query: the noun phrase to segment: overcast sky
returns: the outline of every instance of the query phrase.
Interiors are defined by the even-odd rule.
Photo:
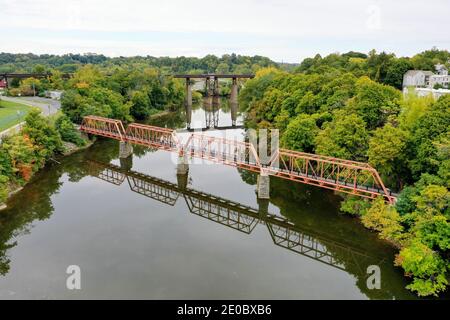
[[[56,54],[93,52],[113,56],[151,55],[156,56],[204,56],[209,53],[220,55],[233,52],[248,55],[265,55],[277,61],[299,62],[304,58],[319,53],[323,55],[334,52],[346,52],[350,50],[367,52],[371,49],[393,52],[400,56],[409,56],[434,46],[448,50],[450,46],[450,0],[294,0],[224,0],[220,1],[156,0],[0,0],[0,52],[27,53],[52,53]]]

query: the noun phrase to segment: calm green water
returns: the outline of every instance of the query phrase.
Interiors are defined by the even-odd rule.
[[[362,227],[357,220],[339,214],[338,209],[340,198],[328,191],[273,178],[271,182],[271,198],[269,203],[258,201],[255,191],[256,175],[227,166],[207,164],[190,164],[188,177],[177,174],[176,158],[168,152],[135,147],[133,158],[121,162],[118,158],[118,142],[101,139],[91,148],[60,160],[60,164],[52,163],[34,177],[33,181],[8,201],[8,209],[0,213],[0,299],[32,298],[60,298],[79,299],[83,298],[192,299],[238,298],[247,299],[411,299],[415,297],[404,288],[406,283],[400,270],[393,267],[394,250]],[[68,265],[78,265],[81,270],[81,290],[67,290],[66,285]],[[381,289],[367,289],[367,268],[377,264],[381,270]],[[183,115],[159,120],[159,124],[168,123],[173,126],[184,126]],[[202,108],[194,110],[193,123],[201,124],[206,118]],[[219,123],[226,126],[230,120],[227,108],[219,112]],[[242,136],[242,130],[229,130],[228,135]],[[235,208],[239,204],[254,208]]]

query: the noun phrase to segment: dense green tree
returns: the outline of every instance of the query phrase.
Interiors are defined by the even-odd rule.
[[[82,138],[81,137],[80,132],[76,129],[74,125],[67,116],[63,114],[63,115],[59,116],[55,122],[55,127],[56,129],[59,133],[63,141],[65,141],[73,143],[77,145],[77,146],[81,146],[85,145],[86,141]]]
[[[393,61],[392,62],[387,69],[386,76],[384,80],[385,84],[389,85],[401,90],[403,82],[403,76],[408,70],[412,70],[414,68],[412,64],[409,59],[405,58],[400,58]]]
[[[450,96],[446,95],[441,97],[437,102],[433,104],[430,111],[423,115],[415,121],[409,141],[410,158],[409,163],[410,168],[416,180],[421,174],[426,172],[434,174],[438,171],[438,164],[432,159],[435,159],[437,150],[433,142],[439,140],[441,135],[446,134],[450,127]]]
[[[227,74],[229,71],[229,65],[227,63],[223,62],[219,64],[216,68],[215,72],[218,74]]]
[[[375,82],[366,77],[361,77],[356,84],[356,94],[353,98],[349,100],[348,105],[349,110],[355,112],[362,117],[362,118],[367,124],[368,129],[372,130],[385,124],[389,116],[398,114],[400,111],[400,106],[399,104],[401,96],[400,92],[389,86],[383,85]]]
[[[39,154],[39,158],[41,157],[45,160],[49,159],[54,153],[62,151],[62,142],[60,136],[54,127],[50,124],[49,120],[40,115],[40,111],[34,110],[29,112],[25,119],[25,125],[22,130],[23,134],[27,136],[31,141],[33,145],[37,147],[37,151]]]
[[[370,208],[366,210],[362,217],[362,222],[367,228],[375,230],[380,232],[381,238],[394,242],[398,242],[400,240],[403,229],[400,223],[400,216],[394,207],[388,205],[382,197],[378,197],[373,203]]]
[[[435,64],[439,63],[449,65],[450,52],[446,50],[439,50],[436,48],[432,48],[431,50],[427,50],[412,57],[411,60],[415,69],[420,70],[426,70],[435,71]]]
[[[315,138],[320,129],[317,126],[315,117],[305,114],[301,114],[289,123],[285,132],[282,137],[281,142],[282,146],[289,149],[306,152],[314,152]]]
[[[341,112],[336,115],[334,120],[328,123],[324,124],[324,130],[320,131],[315,140],[316,146],[316,153],[346,159],[359,160],[365,161],[368,145],[368,134],[365,128],[366,124],[362,118],[355,114],[346,114]]]
[[[400,215],[405,215],[414,211],[415,211],[416,207],[416,202],[414,201],[414,197],[418,195],[418,188],[417,188],[413,186],[407,186],[402,189],[402,190],[397,199],[395,206]]]
[[[405,273],[414,275],[413,282],[407,287],[416,292],[420,296],[436,295],[445,290],[448,283],[446,276],[447,271],[446,262],[434,251],[425,245],[418,241],[414,241],[409,245],[403,248],[398,255],[396,259],[396,264],[402,267],[405,271]]]
[[[272,82],[279,73],[280,75],[280,71],[274,68],[269,68],[261,70],[257,73],[255,78],[247,81],[244,88],[240,91],[239,98],[240,108],[243,110],[249,111],[250,104],[254,101],[262,99],[264,93],[269,86],[272,85]]]
[[[149,96],[147,90],[144,89],[140,91],[135,91],[132,95],[131,101],[132,103],[130,111],[131,111],[131,115],[136,119],[140,119],[141,120],[145,119],[150,115],[151,109],[151,104]]]
[[[401,129],[390,124],[386,124],[385,126],[376,130],[369,142],[368,156],[370,164],[376,168],[384,177],[399,183],[403,180],[402,177],[407,174],[406,157],[406,148],[408,136],[408,132]]]
[[[375,50],[369,52],[367,60],[367,64],[369,71],[369,75],[373,80],[378,81],[383,83],[385,82],[389,67],[395,58],[395,54],[389,54],[385,52],[382,52],[378,55]]]

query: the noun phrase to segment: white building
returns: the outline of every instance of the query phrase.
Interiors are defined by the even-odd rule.
[[[429,83],[429,87],[434,89],[435,85],[438,85],[444,88],[449,88],[449,78],[448,71],[445,67],[445,66],[441,64],[437,64],[435,67],[437,72],[438,73],[430,77]]]
[[[449,88],[450,77],[449,77],[447,68],[441,64],[437,64],[435,67],[437,75],[430,71],[416,70],[410,70],[405,73],[403,79],[403,88],[408,87],[424,88],[428,88],[433,89],[436,84],[444,88]]]
[[[407,96],[409,92],[412,92],[419,97],[422,97],[432,95],[434,99],[438,99],[442,96],[448,94],[450,94],[450,90],[448,89],[435,89],[429,88],[413,87],[407,88],[409,87],[404,87],[403,92],[404,95]]]
[[[418,87],[426,87],[428,86],[430,81],[430,77],[434,75],[431,71],[413,70],[409,70],[404,74],[403,81],[403,87],[411,87],[409,86]]]

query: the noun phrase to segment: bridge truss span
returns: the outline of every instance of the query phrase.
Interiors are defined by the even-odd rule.
[[[183,147],[183,152],[190,156],[237,167],[247,169],[252,171],[259,172],[260,168],[260,164],[256,150],[252,144],[245,142],[234,140],[197,134],[194,133],[190,135]]]
[[[390,190],[385,187],[377,171],[367,163],[353,161],[325,156],[293,151],[284,149],[279,149],[272,158],[267,169],[272,175],[287,179],[338,191],[372,199],[382,195],[388,202],[393,202],[394,198]],[[272,166],[275,161],[279,164],[276,166]]]
[[[180,143],[177,138],[174,130],[170,129],[135,123],[131,123],[127,128],[126,133],[126,140],[132,143],[141,145],[149,147],[154,147],[170,151],[178,151]]]
[[[123,125],[120,120],[112,119],[96,116],[85,116],[80,127],[81,131],[92,134],[111,138],[123,141],[125,141],[125,130]]]
[[[83,120],[80,130],[84,132],[115,139],[126,142],[178,153],[181,156],[188,156],[228,165],[252,171],[336,191],[372,199],[381,196],[390,203],[395,203],[396,195],[386,188],[376,169],[365,163],[284,149],[277,149],[272,155],[268,162],[261,163],[255,146],[251,143],[194,133],[190,134],[184,141],[178,137],[175,130],[142,124],[135,123],[129,124],[126,130],[120,120],[109,119],[96,116],[86,116]]]

